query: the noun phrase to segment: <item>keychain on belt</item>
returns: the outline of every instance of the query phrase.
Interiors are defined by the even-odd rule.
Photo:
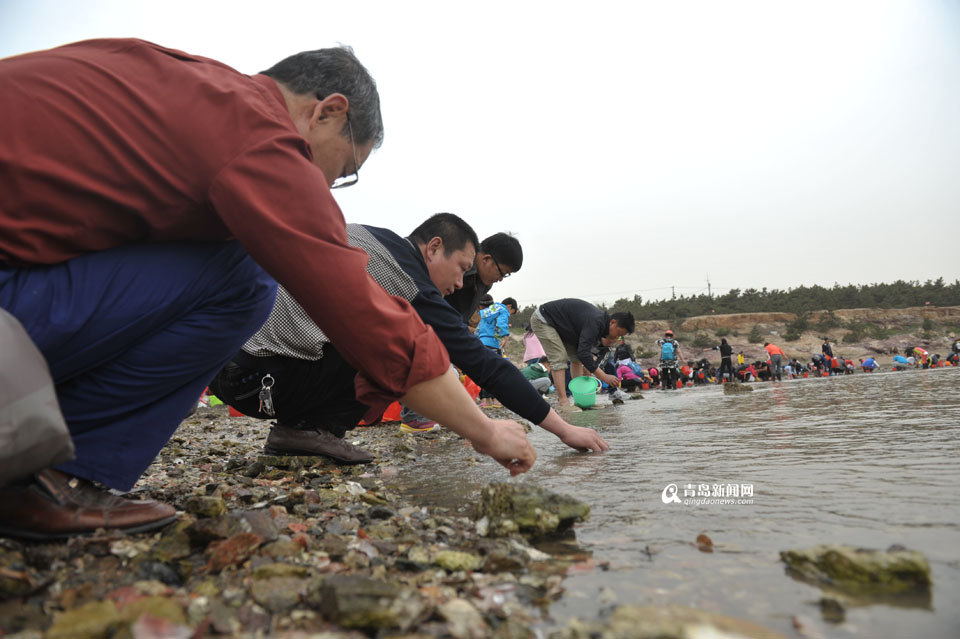
[[[271,417],[275,416],[274,404],[271,393],[271,389],[276,380],[268,373],[261,380],[261,389],[259,395],[260,404],[259,411]]]

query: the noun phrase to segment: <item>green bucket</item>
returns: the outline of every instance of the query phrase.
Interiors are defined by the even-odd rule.
[[[599,387],[599,382],[596,378],[589,376],[581,376],[572,379],[568,386],[571,392],[574,404],[582,408],[587,408],[593,406],[596,401],[596,394]]]

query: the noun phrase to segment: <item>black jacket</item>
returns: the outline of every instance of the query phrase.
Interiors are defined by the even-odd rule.
[[[565,345],[575,346],[580,361],[589,372],[593,373],[598,366],[593,351],[601,344],[600,339],[609,335],[610,315],[585,300],[566,298],[542,304],[539,309],[546,323],[555,329]]]
[[[469,322],[479,306],[479,299],[493,287],[485,284],[480,278],[475,265],[464,274],[462,287],[444,298],[454,309],[458,311],[465,322]]]
[[[425,324],[432,327],[447,350],[451,361],[475,382],[501,401],[503,405],[531,422],[539,425],[547,416],[551,408],[514,365],[483,344],[468,328],[460,312],[448,303],[430,279],[428,269],[418,248],[409,239],[401,237],[387,229],[364,226],[393,257],[402,271],[412,278],[418,289],[418,294],[410,302]]]

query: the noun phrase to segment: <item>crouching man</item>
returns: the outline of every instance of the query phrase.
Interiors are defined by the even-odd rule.
[[[310,319],[295,300],[281,286],[270,318],[214,380],[210,387],[222,400],[249,416],[277,420],[266,440],[266,453],[323,455],[345,463],[364,463],[374,459],[370,453],[343,440],[345,433],[355,427],[370,407],[357,400],[354,384],[355,371],[340,355],[336,347]],[[556,435],[570,447],[580,450],[608,450],[609,446],[594,430],[568,424],[546,403],[513,364],[482,344],[470,331],[462,317],[443,297],[462,287],[463,275],[473,266],[479,240],[472,228],[455,214],[439,213],[426,220],[406,239],[386,229],[356,224],[347,225],[348,242],[369,255],[367,271],[390,294],[408,300],[427,326],[431,326],[449,353],[451,362],[516,413]]]
[[[537,309],[531,319],[531,327],[545,350],[550,363],[552,376],[557,393],[558,410],[575,412],[580,410],[568,400],[565,387],[565,371],[569,360],[572,377],[582,376],[584,369],[612,387],[619,388],[619,378],[601,370],[595,352],[601,347],[607,349],[616,344],[622,336],[633,332],[635,324],[632,314],[628,312],[619,312],[612,315],[583,300],[568,298],[545,303]]]

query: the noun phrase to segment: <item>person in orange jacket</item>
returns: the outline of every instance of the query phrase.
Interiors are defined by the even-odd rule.
[[[768,342],[765,342],[764,347],[770,357],[771,381],[775,377],[778,381],[782,381],[782,375],[783,361],[786,356],[784,352],[777,346]]]

